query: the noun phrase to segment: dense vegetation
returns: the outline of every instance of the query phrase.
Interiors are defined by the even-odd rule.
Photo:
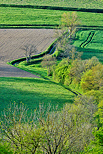
[[[20,62],[16,67],[38,74],[42,77],[41,79],[23,78],[0,78],[0,96],[2,105],[0,108],[2,112],[0,118],[0,153],[33,153],[37,154],[48,153],[54,154],[81,153],[93,154],[98,153],[103,153],[103,64],[99,61],[103,61],[103,44],[102,46],[103,38],[102,24],[103,20],[102,13],[80,12],[77,11],[77,15],[73,11],[70,15],[67,11],[53,10],[49,10],[15,7],[1,7],[1,27],[18,26],[30,27],[41,26],[53,27],[58,26],[62,27],[63,32],[59,34],[57,31],[58,36],[61,36],[65,31],[67,35],[62,35],[61,39],[58,39],[56,43],[56,50],[53,55],[48,55],[44,56],[39,55],[36,59],[27,61]],[[65,0],[52,0],[50,4],[49,4],[48,0],[42,1],[25,0],[25,1],[9,1],[2,0],[1,4],[6,3],[6,4],[39,5],[64,6],[84,8],[102,8],[103,0],[94,1],[84,0],[69,1]],[[78,15],[80,23],[78,23],[80,28],[76,30]],[[81,60],[81,50],[84,53]],[[67,31],[69,28],[69,36]],[[11,102],[8,108],[7,105]],[[24,105],[20,102],[26,103]],[[62,14],[62,20],[60,19]],[[83,27],[87,27],[84,30]],[[73,45],[77,47],[76,49]],[[18,103],[13,103],[15,101]],[[6,109],[4,110],[5,105]]]

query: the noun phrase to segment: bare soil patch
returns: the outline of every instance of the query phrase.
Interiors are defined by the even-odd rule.
[[[20,48],[27,44],[31,44],[35,45],[38,50],[38,53],[40,53],[46,50],[48,47],[55,39],[53,35],[55,35],[52,33],[54,33],[53,29],[0,29],[0,77],[3,76],[9,76],[26,77],[36,77],[36,76],[32,74],[21,70],[12,66],[7,65],[6,63],[11,61],[12,60],[24,57],[24,51]]]

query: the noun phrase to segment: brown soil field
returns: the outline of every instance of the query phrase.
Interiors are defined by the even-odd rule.
[[[21,48],[28,44],[35,45],[38,51],[38,53],[40,53],[46,50],[48,47],[55,39],[53,35],[54,35],[54,30],[52,29],[0,29],[0,77],[3,76],[3,77],[6,76],[29,77],[36,77],[36,76],[30,73],[23,71],[12,66],[7,65],[6,63],[11,61],[12,60],[20,58],[25,57],[25,53],[24,52]]]

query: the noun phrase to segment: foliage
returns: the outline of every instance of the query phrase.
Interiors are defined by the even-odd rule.
[[[58,108],[54,108],[52,109],[49,105],[47,109],[42,105],[39,106],[39,111],[32,113],[31,111],[31,114],[27,112],[27,110],[23,104],[18,104],[14,103],[10,105],[7,109],[2,112],[1,123],[0,127],[2,137],[2,141],[9,142],[12,150],[17,153],[26,153],[24,152],[31,153],[69,153],[80,152],[84,150],[84,146],[89,143],[91,138],[92,138],[92,134],[91,133],[93,125],[93,114],[95,110],[95,106],[93,102],[89,103],[92,99],[88,99],[83,97],[81,98],[76,98],[75,103],[74,105],[66,104],[63,109],[62,111],[58,111]],[[81,103],[77,103],[80,99],[85,100],[85,104],[82,100]]]
[[[63,84],[65,82],[65,78],[68,76],[70,70],[70,66],[69,65],[70,61],[69,58],[64,58],[66,59],[62,59],[62,61],[57,65],[53,71],[53,78],[54,80]]]
[[[51,55],[45,55],[41,63],[41,64],[43,67],[47,67],[47,74],[48,76],[52,76],[53,72],[53,68],[55,67],[56,63],[56,58]]]
[[[55,32],[56,36],[59,36],[59,38],[56,45],[56,50],[58,51],[58,55],[57,53],[53,55],[56,55],[58,59],[59,58],[64,57],[68,57],[72,59],[75,59],[78,54],[75,49],[76,48],[72,45],[72,41],[71,40],[75,38],[75,34],[77,25],[79,24],[78,22],[78,18],[76,12],[71,12],[73,13],[67,12],[68,13],[63,13],[61,19],[60,29],[58,31],[58,28]]]
[[[9,148],[5,143],[1,144],[3,143],[0,143],[0,154],[12,154],[14,153],[10,150],[10,146]]]
[[[99,65],[99,62],[97,58],[96,57],[92,57],[92,58],[88,60],[84,60],[76,59],[73,61],[72,60],[71,67],[69,75],[71,78],[72,82],[76,84],[76,83],[79,84],[81,80],[84,73],[88,71],[86,70],[90,70],[92,67],[97,65],[98,63]]]
[[[81,81],[81,86],[84,91],[88,91],[93,89],[94,90],[99,90],[103,85],[103,65],[101,64],[99,64],[93,67],[88,71],[85,73],[84,74]]]
[[[64,29],[64,27],[68,29],[70,39],[72,36],[75,32],[77,25],[79,24],[78,19],[76,12],[72,12],[70,15],[70,12],[66,12],[68,13],[63,13],[61,20],[61,27],[63,27]]]
[[[95,138],[91,141],[90,145],[86,147],[88,148],[85,149],[85,153],[90,153],[88,154],[93,153],[103,153],[103,100],[101,101],[100,101],[98,105],[98,109],[95,113],[95,115],[94,113],[96,120],[95,118],[97,125],[98,126],[93,129],[93,134]]]
[[[9,142],[11,145],[12,150],[13,148],[14,153],[35,153],[38,147],[39,147],[39,143],[42,137],[40,134],[40,132],[41,130],[36,128],[35,122],[36,116],[35,118],[35,114],[28,115],[27,109],[25,108],[23,104],[18,105],[14,103],[15,104],[11,104],[10,107],[2,113],[1,122],[1,133],[3,136],[2,140]]]

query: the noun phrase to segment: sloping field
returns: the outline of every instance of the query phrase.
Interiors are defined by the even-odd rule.
[[[81,30],[77,32],[76,35],[76,40],[75,40],[73,45],[74,45],[79,48],[77,49],[83,52],[83,57],[81,58],[86,59],[93,57],[91,56],[96,56],[103,64],[103,30]]]
[[[20,58],[25,57],[24,51],[20,48],[23,47],[27,44],[31,44],[35,45],[38,50],[38,53],[42,52],[48,48],[48,47],[55,39],[53,35],[53,33],[54,31],[50,29],[49,30],[45,29],[0,29],[0,76],[14,76],[12,75],[19,77],[17,76],[27,77],[31,76],[30,74],[26,75],[26,73],[22,72],[20,71],[22,70],[17,70],[17,68],[7,65],[6,62],[10,62],[12,60]],[[32,77],[34,77],[33,75]]]

